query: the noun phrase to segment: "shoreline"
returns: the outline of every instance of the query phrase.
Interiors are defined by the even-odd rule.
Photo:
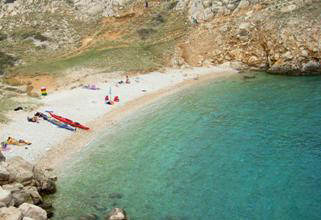
[[[176,70],[172,69],[168,70],[164,73],[154,72],[137,76],[131,79],[131,84],[123,84],[118,87],[113,86],[113,95],[119,95],[121,101],[112,106],[104,104],[104,96],[108,93],[107,89],[91,91],[81,88],[77,88],[70,90],[59,91],[51,94],[44,98],[43,106],[34,111],[56,110],[55,107],[59,109],[58,114],[72,119],[90,127],[90,131],[84,131],[78,128],[76,132],[71,132],[51,125],[47,122],[34,123],[26,122],[27,112],[22,112],[14,117],[14,121],[5,126],[0,128],[1,134],[1,138],[4,139],[6,135],[15,137],[13,133],[23,133],[26,137],[19,136],[16,138],[23,138],[34,143],[24,150],[24,146],[10,146],[12,150],[3,152],[8,159],[14,156],[20,156],[42,168],[53,168],[58,173],[63,167],[63,162],[71,159],[73,155],[81,150],[90,143],[104,130],[109,128],[126,116],[138,110],[147,105],[190,86],[199,84],[214,79],[233,75],[238,72],[230,68],[210,67],[202,67],[200,68],[180,69]],[[103,88],[112,85],[120,80],[115,78],[112,82],[102,83],[97,83],[98,87]],[[21,128],[21,120],[25,121]],[[72,110],[68,106],[73,106]]]

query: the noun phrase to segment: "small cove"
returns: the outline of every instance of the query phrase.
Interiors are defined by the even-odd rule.
[[[67,216],[79,216],[89,213],[95,213],[101,217],[113,207],[123,207],[133,219],[293,219],[318,219],[320,215],[321,193],[320,184],[321,152],[320,148],[321,138],[321,77],[295,78],[260,74],[254,79],[244,80],[237,76],[222,80],[216,80],[181,91],[159,102],[147,106],[124,120],[110,131],[107,131],[78,154],[73,161],[68,162],[64,172],[58,181],[58,193],[51,198],[56,209],[56,219],[62,219]]]

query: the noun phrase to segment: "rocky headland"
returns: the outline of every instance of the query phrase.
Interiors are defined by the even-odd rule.
[[[321,40],[320,36],[321,26],[321,1],[317,0],[288,0],[284,1],[274,0],[222,0],[212,1],[209,0],[205,1],[180,1],[177,7],[182,8],[188,8],[188,15],[191,22],[196,24],[189,39],[180,46],[182,49],[182,54],[187,54],[188,62],[197,65],[202,65],[207,62],[215,64],[227,62],[239,62],[253,69],[263,70],[277,74],[300,75],[312,75],[321,73]]]

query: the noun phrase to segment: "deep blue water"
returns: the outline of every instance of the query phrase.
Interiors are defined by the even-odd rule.
[[[124,120],[111,131],[107,131],[94,142],[87,147],[68,164],[58,183],[58,193],[52,198],[56,209],[56,219],[62,219],[67,216],[79,216],[89,213],[95,213],[101,217],[113,207],[125,208],[132,220],[147,220],[244,219],[321,219],[321,77],[296,78],[259,74],[255,79],[245,80],[238,76],[206,83],[183,91],[161,101],[148,106]]]

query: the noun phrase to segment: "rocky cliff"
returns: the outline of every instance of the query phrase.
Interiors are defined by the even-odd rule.
[[[321,74],[321,39],[320,35],[321,27],[321,0],[288,0],[284,1],[272,0],[208,0],[204,1],[192,0],[180,0],[176,8],[180,10],[187,7],[189,19],[195,26],[190,37],[180,46],[183,56],[187,57],[187,62],[196,65],[202,65],[204,61],[216,64],[228,61],[239,61],[251,67],[266,70],[271,73],[301,75]]]
[[[230,62],[252,69],[259,69],[278,74],[304,75],[321,74],[321,39],[320,35],[321,27],[321,0],[169,0],[165,1],[155,0],[150,0],[147,8],[143,0],[43,0],[1,0],[0,5],[0,44],[2,53],[20,61],[15,61],[15,65],[27,65],[36,63],[38,68],[30,68],[25,72],[48,73],[50,68],[39,69],[39,64],[48,63],[57,58],[85,59],[90,49],[121,48],[117,56],[117,62],[109,58],[96,60],[94,67],[98,62],[100,67],[108,66],[124,61],[121,65],[107,70],[137,70],[142,71],[163,66],[174,65],[179,66],[184,65],[197,66]],[[140,60],[140,56],[144,56],[149,53],[154,53],[147,59],[151,60],[151,65],[145,65],[147,60]],[[141,54],[131,56],[133,47],[143,50]],[[133,66],[127,67],[129,59],[137,61]],[[100,52],[93,55],[101,57],[106,55]],[[154,46],[158,44],[156,53]],[[90,53],[89,60],[94,56]],[[69,64],[63,68],[70,68]],[[166,42],[169,46],[163,47]],[[56,66],[61,66],[59,62]]]

